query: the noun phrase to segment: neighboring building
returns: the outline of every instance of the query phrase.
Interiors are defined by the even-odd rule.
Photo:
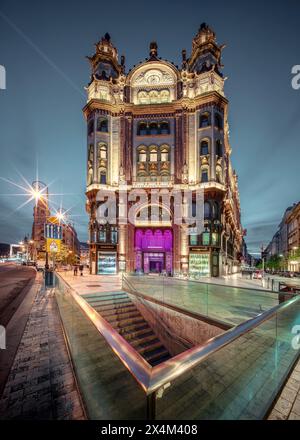
[[[0,258],[8,258],[10,255],[10,244],[4,243],[0,243]]]
[[[300,201],[292,207],[286,219],[288,239],[288,249],[289,253],[288,268],[291,271],[300,272]]]
[[[46,241],[44,227],[46,223],[60,224],[62,228],[62,244],[66,247],[69,252],[74,254],[79,260],[80,256],[80,245],[75,228],[72,224],[65,221],[59,221],[56,217],[51,215],[50,206],[49,208],[48,192],[46,185],[40,182],[34,182],[33,185],[37,189],[41,191],[41,196],[38,198],[34,207],[33,217],[34,217],[32,228],[32,239],[28,242],[29,254],[33,260],[46,260]]]
[[[89,232],[91,273],[114,273],[118,271],[185,273],[206,276],[215,276],[234,272],[239,269],[242,243],[242,232],[240,218],[240,207],[237,176],[231,165],[231,148],[229,143],[228,102],[224,94],[224,78],[222,72],[221,54],[223,47],[217,44],[215,34],[204,22],[193,40],[191,57],[188,59],[183,49],[181,68],[159,57],[156,43],[151,43],[149,57],[125,74],[125,56],[118,62],[118,53],[107,33],[96,45],[96,53],[89,58],[92,74],[87,89],[87,103],[83,110],[87,123],[87,211],[90,215]],[[187,225],[177,225],[174,219],[174,205],[169,211],[160,198],[157,204],[159,212],[156,222],[141,220],[143,214],[155,205],[150,202],[150,189],[186,190],[203,189],[205,198],[204,210],[205,230],[201,235],[189,235]],[[141,188],[147,191],[147,199],[136,214],[133,224],[121,224],[118,220],[113,224],[98,224],[96,217],[97,203],[96,198],[99,189],[118,194],[119,212],[131,206],[130,201],[126,207],[120,204],[120,190],[125,189],[129,190]],[[172,217],[167,222],[165,213]]]
[[[38,199],[36,201],[33,212],[32,236],[31,236],[33,243],[31,250],[31,256],[34,261],[38,260],[45,259],[45,253],[46,241],[44,235],[44,226],[47,221],[47,219],[50,215],[50,212],[48,198],[48,190],[45,184],[41,182],[34,182],[32,186],[37,190],[43,191],[43,195]]]
[[[288,230],[287,219],[290,213],[293,209],[293,206],[286,209],[286,210],[278,227],[278,229],[270,242],[264,250],[262,256],[267,263],[271,258],[276,256],[280,257],[287,258],[289,253],[288,236]]]
[[[84,242],[80,242],[80,260],[81,264],[88,265],[89,265],[90,261],[89,260],[89,244]]]
[[[69,251],[70,252],[71,252],[76,256],[79,261],[80,258],[80,248],[81,250],[79,239],[78,241],[77,233],[74,227],[71,223],[67,223],[61,222],[62,230],[62,243],[66,246]]]

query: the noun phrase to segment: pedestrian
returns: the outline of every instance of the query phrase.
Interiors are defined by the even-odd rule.
[[[78,270],[77,265],[74,265],[74,271],[73,272],[74,276],[77,276]]]
[[[83,276],[83,266],[81,263],[79,267],[80,273],[80,275]]]

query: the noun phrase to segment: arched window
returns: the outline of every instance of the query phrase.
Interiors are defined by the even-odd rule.
[[[150,162],[157,162],[158,160],[158,154],[157,149],[155,146],[153,149],[153,146],[150,150]]]
[[[171,101],[170,100],[170,94],[169,90],[162,90],[160,93],[160,99],[162,103],[167,102]]]
[[[106,144],[101,144],[103,143],[99,144],[99,158],[105,160],[107,160],[107,148]]]
[[[201,182],[204,183],[208,182],[208,168],[206,167],[202,167],[201,170]]]
[[[140,91],[138,94],[138,104],[149,104],[149,96],[147,92],[145,91]]]
[[[211,116],[209,112],[205,112],[200,115],[200,121],[199,126],[200,128],[204,128],[210,126],[211,124]]]
[[[140,122],[138,126],[137,134],[142,136],[147,135],[147,124],[144,122]]]
[[[205,202],[204,205],[204,219],[206,219],[206,220],[211,218],[211,206],[209,202]]]
[[[156,122],[152,122],[151,124],[150,122],[149,129],[150,135],[155,135],[159,134],[158,125]]]
[[[159,103],[159,94],[157,90],[153,90],[149,92],[149,94],[150,104],[155,103]]]
[[[169,160],[169,149],[166,147],[161,147],[161,162],[168,162]]]
[[[90,120],[88,124],[88,134],[89,136],[93,133],[94,129],[94,121],[92,120]]]
[[[219,218],[219,206],[218,201],[217,203],[216,201],[212,203],[212,217],[214,220],[218,220]]]
[[[100,184],[106,184],[107,180],[106,171],[106,169],[102,168],[100,168],[100,177],[99,175],[100,179],[99,177]]]
[[[162,122],[160,125],[160,134],[164,135],[169,134],[170,134],[170,130],[169,123],[167,122]]]
[[[141,162],[146,162],[147,160],[147,154],[146,149],[142,148],[138,151],[138,161]]]
[[[222,117],[219,115],[221,114],[215,113],[215,127],[219,128],[217,129],[221,129],[223,128],[223,124]]]
[[[210,154],[209,153],[209,146],[208,141],[204,140],[206,141],[202,141],[200,145],[200,154],[201,156],[206,155]]]
[[[223,149],[222,142],[219,140],[217,140],[216,143],[216,156],[221,157],[223,157]]]
[[[97,123],[97,131],[104,132],[108,132],[108,120],[105,118],[100,118],[102,117],[98,118]]]

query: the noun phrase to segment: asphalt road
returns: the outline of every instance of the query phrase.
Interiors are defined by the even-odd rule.
[[[0,325],[6,327],[8,323],[25,297],[31,286],[36,276],[36,271],[34,268],[30,267],[13,264],[0,264]]]

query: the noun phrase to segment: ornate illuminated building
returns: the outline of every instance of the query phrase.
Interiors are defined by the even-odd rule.
[[[156,42],[151,42],[149,57],[126,73],[124,56],[118,62],[118,53],[107,33],[96,45],[95,55],[88,57],[92,71],[90,83],[87,87],[87,103],[83,109],[87,124],[87,210],[90,216],[89,230],[91,273],[111,273],[121,270],[129,272],[160,272],[215,276],[233,272],[238,269],[242,240],[242,231],[240,221],[240,208],[237,176],[231,167],[228,119],[228,101],[224,94],[224,78],[222,72],[221,55],[223,47],[217,44],[215,34],[204,22],[193,40],[190,58],[183,49],[181,68],[159,57]],[[141,220],[138,212],[134,223],[120,224],[117,219],[115,224],[99,224],[96,218],[98,203],[96,199],[99,189],[117,193],[125,186],[128,191],[137,188],[144,188],[149,194],[151,189],[203,189],[205,196],[204,212],[205,230],[200,234],[189,235],[187,225],[175,225],[173,209],[169,221],[164,220],[163,212],[166,207],[159,201],[160,218],[155,222]],[[150,203],[150,199],[140,210],[148,209]]]

